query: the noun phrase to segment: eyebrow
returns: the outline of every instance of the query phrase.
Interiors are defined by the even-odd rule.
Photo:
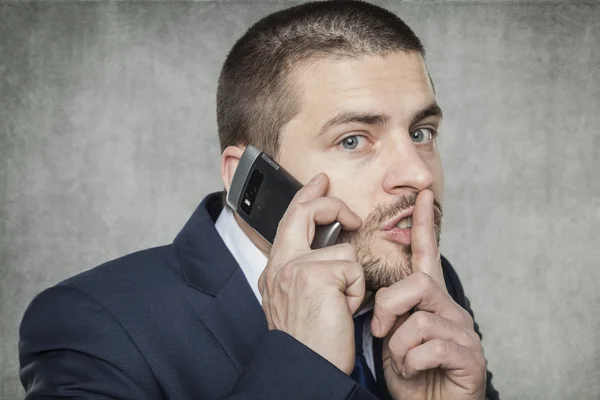
[[[350,123],[360,123],[370,125],[375,125],[384,126],[390,119],[388,115],[382,114],[375,114],[355,112],[344,112],[337,115],[326,122],[320,130],[319,135],[323,134],[330,128],[334,126],[347,124]]]
[[[424,119],[432,116],[439,117],[441,120],[443,117],[443,112],[439,105],[435,102],[427,107],[420,111],[414,114],[411,121],[411,126]]]
[[[377,114],[354,112],[344,112],[335,116],[326,122],[320,130],[319,135],[324,134],[330,127],[351,123],[360,123],[370,125],[384,126],[391,120],[390,116],[386,114]],[[411,126],[424,119],[431,116],[436,116],[443,119],[443,113],[438,104],[434,102],[425,108],[415,113],[411,119]]]

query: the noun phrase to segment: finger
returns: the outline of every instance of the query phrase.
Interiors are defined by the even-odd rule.
[[[411,379],[421,372],[432,369],[439,368],[452,373],[448,374],[451,377],[464,377],[478,375],[479,379],[485,380],[486,361],[481,352],[465,347],[453,342],[440,339],[436,339],[425,343],[410,350],[405,357],[404,363],[400,368],[400,372],[405,379]]]
[[[293,280],[299,284],[303,284],[314,287],[325,288],[331,288],[345,294],[349,309],[352,315],[356,312],[362,303],[366,292],[364,270],[360,264],[356,262],[341,260],[328,260],[315,263],[314,261],[294,264],[295,271]],[[331,284],[326,282],[330,280]]]
[[[288,208],[278,227],[276,238],[274,243],[274,247],[277,251],[272,252],[285,259],[289,259],[301,252],[307,252],[311,250],[310,246],[314,237],[315,229],[315,225],[325,225],[337,221],[341,223],[345,230],[350,231],[356,230],[361,226],[362,222],[360,218],[342,201],[335,197],[320,197],[300,203],[295,203]]]
[[[356,250],[353,245],[346,243],[339,244],[324,248],[310,251],[294,259],[292,263],[296,264],[301,263],[311,263],[336,260],[357,262],[357,257]],[[280,269],[285,267],[285,264],[281,265],[277,265],[276,263],[270,263],[263,271],[260,276],[258,282],[259,291],[263,297],[268,295],[268,289],[271,282],[275,277]]]
[[[404,315],[416,307],[419,310],[426,311],[473,329],[473,321],[469,313],[454,301],[446,291],[428,274],[420,272],[416,272],[386,288],[380,289],[376,294],[372,327],[373,335],[385,338],[393,326],[398,316]]]
[[[357,262],[357,254],[354,246],[348,243],[341,243],[335,245],[311,251],[297,258],[295,261],[300,262],[316,262],[334,260],[343,260]]]
[[[272,317],[270,307],[270,296],[266,282],[265,268],[259,277],[258,284],[259,292],[261,295],[261,304],[264,312],[266,316],[267,321],[269,325],[269,329],[271,329],[270,323],[271,325]]]
[[[383,340],[382,356],[382,360],[384,364],[390,364],[395,373],[399,374],[400,373],[397,365],[403,365],[401,364],[396,364],[391,356],[390,348],[389,344],[394,334],[388,334]],[[410,317],[411,313],[406,313],[405,315],[399,316],[395,322],[393,327],[389,332],[394,332]]]
[[[388,343],[390,354],[396,366],[400,366],[404,364],[404,360],[407,354],[411,349],[429,341],[439,339],[456,343],[460,345],[477,351],[481,351],[481,342],[479,337],[474,331],[456,323],[434,314],[422,311],[419,311],[409,316],[407,320],[395,330],[392,330],[392,335]]]
[[[285,231],[286,220],[290,218],[289,213],[289,209],[296,205],[325,195],[328,187],[328,180],[327,175],[320,173],[312,178],[308,183],[298,190],[294,196],[282,218],[279,222],[277,232],[271,249],[269,261],[259,280],[259,290],[262,294],[269,276],[274,276],[277,271],[273,269],[280,269],[286,261],[290,260],[288,252],[284,252],[279,256],[280,262],[277,261],[273,255],[278,253],[277,248],[284,246],[279,244],[280,241],[279,236],[283,235],[281,232]]]
[[[292,205],[297,203],[301,203],[319,197],[325,196],[328,188],[328,176],[323,173],[318,173],[305,185],[297,192],[290,203]]]
[[[446,288],[440,261],[441,257],[437,243],[435,230],[433,201],[434,197],[433,193],[429,190],[422,190],[417,197],[415,206],[413,212],[411,234],[411,250],[412,252],[411,263],[413,270],[427,273],[439,283],[441,287]]]

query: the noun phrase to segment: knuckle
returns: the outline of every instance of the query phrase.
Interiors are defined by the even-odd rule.
[[[479,367],[482,371],[484,375],[485,376],[487,368],[487,360],[482,352],[478,352],[477,355],[477,357],[479,361]]]
[[[414,313],[413,313],[411,317],[414,321],[416,328],[419,332],[423,332],[430,323],[431,321],[431,316],[426,312],[422,311],[418,311]]]
[[[340,207],[346,204],[338,197],[334,196],[328,196],[329,201],[336,207]]]
[[[278,222],[277,229],[277,235],[281,232],[286,230],[286,228],[291,223],[288,221],[298,218],[302,204],[296,203],[294,204],[290,204],[280,221]]]
[[[390,297],[386,294],[387,290],[382,289],[377,290],[375,297],[375,305],[374,307],[377,314],[383,313],[383,314],[387,313],[391,306],[391,302]]]
[[[424,272],[420,271],[417,271],[412,274],[415,276],[414,280],[415,278],[417,284],[424,286],[428,284],[429,276],[429,275]]]
[[[348,268],[350,273],[356,277],[364,279],[364,269],[360,263],[353,261],[347,261]]]
[[[336,245],[338,246],[341,253],[344,258],[349,258],[354,259],[356,255],[356,251],[355,247],[351,244],[346,242],[347,243],[343,243]]]
[[[426,256],[426,254],[424,250],[420,247],[414,247],[416,248],[412,249],[412,257],[414,261],[418,263],[422,261],[423,261]]]
[[[349,263],[354,270],[362,275],[364,275],[364,270],[363,265],[356,261],[350,261]]]
[[[480,352],[473,350],[471,353],[471,357],[474,365],[477,370],[482,371],[485,375],[485,371],[487,368],[487,361],[481,352]]]
[[[432,341],[432,347],[431,349],[432,355],[437,356],[442,356],[446,354],[451,351],[451,347],[449,342],[442,340],[436,340]]]
[[[477,333],[473,330],[469,330],[467,331],[468,335],[468,340],[478,349],[480,349],[482,344],[481,341],[481,339]]]
[[[341,200],[338,198],[329,196],[327,197],[317,199],[319,207],[315,209],[315,216],[318,218],[325,218],[330,215],[333,210],[341,208],[340,207]]]
[[[299,203],[291,204],[288,208],[286,212],[287,216],[287,219],[293,219],[297,218],[302,215],[305,211],[307,206],[306,203],[302,202],[304,203]]]
[[[356,262],[348,260],[340,260],[335,262],[336,265],[341,269],[352,274],[352,275],[358,273],[360,268],[361,272],[362,271],[362,267]]]
[[[291,262],[287,262],[280,270],[278,276],[280,282],[284,284],[288,284],[293,281],[294,277],[294,266]]]
[[[409,351],[406,355],[404,361],[406,365],[409,365],[413,367],[414,369],[415,365],[415,356],[414,352]]]
[[[344,259],[340,259],[342,260],[333,260],[331,261],[335,264],[334,265],[340,266],[344,269],[354,270],[352,269],[354,269],[356,265],[355,266],[356,263],[350,260]]]
[[[309,283],[310,277],[308,273],[306,268],[303,268],[299,269],[296,275],[296,283],[302,286],[306,286]]]
[[[408,351],[404,359],[404,363],[409,366],[418,370],[422,369],[421,368],[421,362],[419,362],[419,359],[418,352],[414,351]]]
[[[392,357],[393,358],[397,358],[402,355],[401,354],[401,343],[399,338],[395,335],[390,338],[390,339],[388,343],[388,348]]]
[[[266,288],[268,288],[273,282],[275,278],[276,272],[272,266],[271,268],[267,268],[263,273],[264,277],[263,281]]]
[[[313,190],[314,186],[310,185],[304,185],[297,191],[292,200],[292,204],[296,204],[306,200],[306,199],[311,197],[311,191]]]
[[[414,274],[416,274],[416,278],[417,284],[421,287],[423,292],[426,293],[431,293],[431,292],[434,288],[435,283],[432,277],[426,273],[421,271],[418,271]]]
[[[461,321],[463,325],[472,329],[474,328],[474,321],[472,317],[468,311],[461,307],[460,309],[462,310],[461,315],[462,313],[462,321]]]
[[[278,223],[277,225],[276,236],[277,237],[279,233],[280,232],[284,230],[286,225],[286,219],[284,216]],[[289,208],[287,212],[289,213],[289,212]],[[289,216],[291,214],[288,214],[288,215]]]
[[[318,282],[319,278],[316,272],[316,270],[307,265],[303,265],[297,269],[296,274],[296,283],[303,287],[308,287],[313,286]]]

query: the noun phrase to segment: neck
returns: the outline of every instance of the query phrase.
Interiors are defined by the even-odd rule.
[[[234,214],[235,220],[244,233],[261,252],[268,258],[271,250],[271,245],[263,238],[253,229],[241,218],[235,212]]]

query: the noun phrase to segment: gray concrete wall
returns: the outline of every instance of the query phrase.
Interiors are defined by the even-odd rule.
[[[0,7],[0,399],[16,399],[23,396],[18,379],[17,330],[24,309],[37,292],[71,275],[128,252],[170,242],[204,194],[220,188],[214,99],[218,73],[228,49],[253,21],[293,2],[226,2],[142,3],[15,2]],[[457,267],[482,327],[489,365],[504,399],[600,399],[600,226],[600,4],[595,3],[390,1],[387,6],[406,19],[428,47],[428,62],[446,117],[440,140],[446,172],[446,217],[442,242],[443,252]]]

